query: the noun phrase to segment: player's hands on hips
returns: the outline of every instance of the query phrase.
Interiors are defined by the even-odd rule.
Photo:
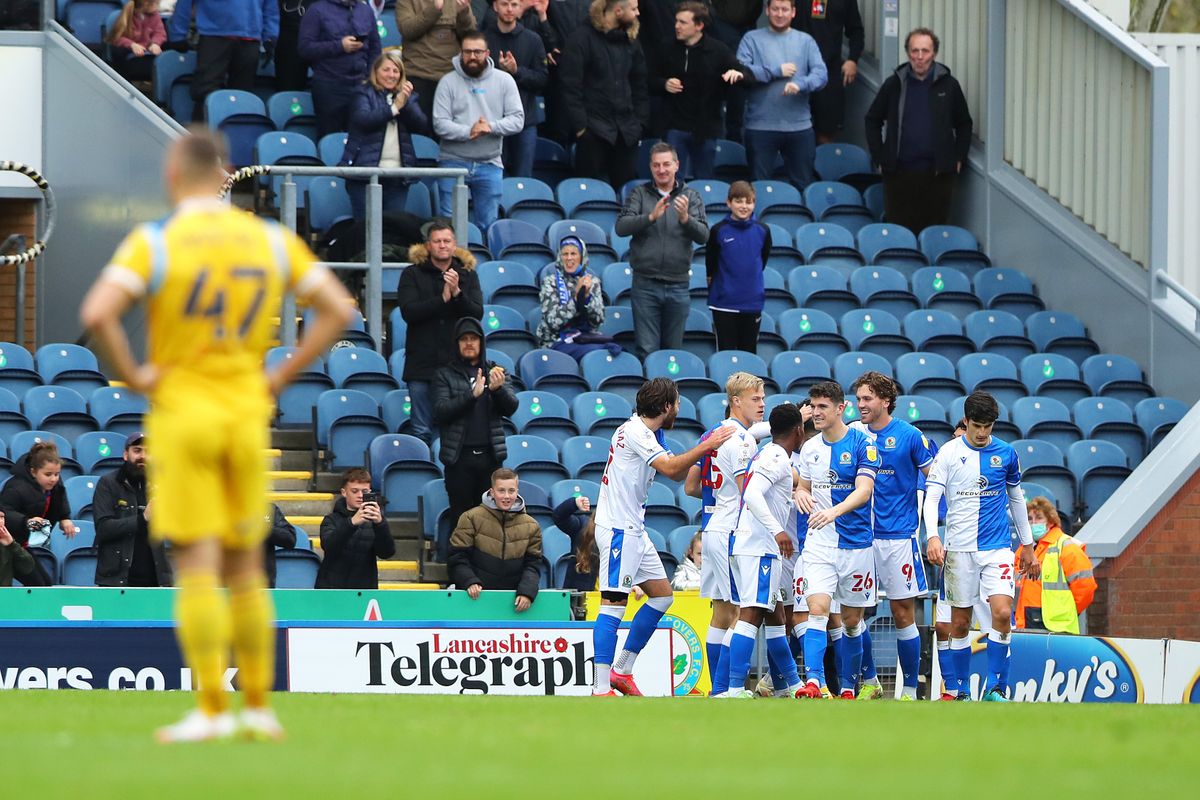
[[[130,389],[140,394],[145,395],[149,394],[156,386],[160,377],[159,371],[157,367],[151,364],[143,364],[136,368],[128,383]]]
[[[522,595],[517,595],[515,601],[514,608],[517,613],[521,613],[529,609],[532,603],[531,599]]]
[[[811,514],[814,506],[814,502],[810,493],[806,490],[802,488],[797,488],[793,498],[798,510],[806,514]]]
[[[722,425],[712,432],[705,441],[713,451],[717,449],[734,435],[734,427]]]
[[[1020,547],[1020,572],[1026,577],[1031,580],[1039,580],[1041,573],[1041,566],[1036,557],[1033,544]]]
[[[928,539],[927,548],[927,557],[932,565],[942,567],[945,562],[945,551],[940,538],[935,536]]]
[[[780,550],[781,558],[787,559],[792,557],[794,550],[790,537],[787,536],[786,532],[780,531],[775,536],[775,540]]]
[[[809,518],[809,523],[811,528],[823,528],[835,521],[840,514],[834,508],[825,509],[812,513]]]
[[[482,584],[476,583],[467,587],[466,591],[471,600],[477,600],[482,592]]]
[[[149,522],[151,518],[151,511],[152,501],[148,501],[142,512],[143,519],[147,522]]]
[[[647,596],[640,586],[636,585],[632,587],[631,593],[635,599],[640,600],[644,599]]]
[[[69,539],[73,538],[78,532],[77,526],[70,520],[66,519],[61,521],[60,526],[65,536]]]

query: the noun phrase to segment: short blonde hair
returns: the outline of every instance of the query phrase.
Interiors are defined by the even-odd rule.
[[[738,371],[729,376],[725,386],[727,397],[730,401],[735,397],[748,390],[760,389],[765,385],[764,380],[747,372],[742,371]]]
[[[389,48],[382,51],[381,55],[376,58],[372,65],[368,76],[368,80],[372,87],[380,91],[384,91],[383,87],[378,83],[376,76],[376,72],[385,61],[389,61],[396,65],[400,71],[399,85],[402,85],[406,79],[406,70],[401,56],[402,52],[400,48]]]
[[[1061,528],[1061,519],[1052,502],[1047,498],[1043,496],[1037,496],[1027,502],[1027,512],[1036,512],[1041,514],[1053,528]]]

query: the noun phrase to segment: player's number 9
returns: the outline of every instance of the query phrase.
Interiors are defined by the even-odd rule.
[[[206,302],[204,298],[210,275],[209,269],[204,269],[197,276],[188,295],[188,299],[184,311],[185,315],[211,318],[215,324],[215,336],[220,339],[225,337],[226,288],[217,288]],[[267,274],[265,269],[254,267],[236,267],[230,273],[234,280],[249,282],[253,284],[254,293],[238,324],[237,335],[239,339],[245,338],[262,308],[265,296]]]

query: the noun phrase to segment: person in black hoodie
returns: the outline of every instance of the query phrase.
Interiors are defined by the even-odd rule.
[[[858,73],[857,64],[864,50],[865,32],[857,0],[827,0],[823,2],[797,3],[797,12],[790,27],[811,35],[817,43],[828,73],[828,80],[825,87],[811,94],[809,99],[812,119],[818,145],[832,141],[843,130],[846,87],[855,82]],[[843,40],[849,45],[846,60],[842,60]]]
[[[120,468],[101,477],[96,485],[92,507],[98,553],[95,581],[98,586],[135,587],[172,586],[173,572],[162,541],[151,541],[149,534],[149,523],[153,510],[147,498],[145,467],[147,457],[144,434],[137,432],[126,438],[123,452],[124,462]]]
[[[482,30],[496,67],[511,74],[516,82],[524,111],[525,127],[521,132],[504,138],[502,159],[505,177],[532,177],[537,135],[537,96],[544,92],[549,82],[546,52],[541,38],[522,24],[520,19],[521,0],[494,0],[495,14],[486,19]]]
[[[379,589],[377,559],[389,559],[395,554],[395,543],[378,502],[367,502],[365,495],[371,492],[371,475],[365,469],[349,469],[343,476],[342,486],[332,512],[323,518],[320,529],[320,540],[324,556],[315,583],[316,589]]]
[[[269,588],[275,588],[277,571],[275,552],[276,548],[289,549],[294,549],[297,542],[296,530],[287,520],[284,514],[277,504],[272,504],[272,511],[266,518],[266,522],[270,526],[267,537],[264,543],[264,570],[266,574]]]
[[[431,399],[431,383],[438,368],[457,357],[457,344],[454,332],[458,320],[463,317],[483,318],[483,299],[478,277],[474,269],[477,260],[465,249],[458,247],[452,226],[437,220],[428,226],[426,244],[413,246],[409,251],[410,266],[401,273],[398,289],[398,302],[401,314],[407,325],[403,379],[408,388],[411,405],[411,434],[430,444],[434,438]]]
[[[73,538],[78,530],[70,519],[70,507],[61,479],[61,459],[56,445],[49,442],[38,442],[13,465],[11,478],[0,491],[0,510],[5,514],[5,524],[17,542],[28,549],[31,535],[48,536],[50,529],[57,523],[67,538]],[[27,587],[53,585],[53,580],[35,560],[33,571],[14,575]]]
[[[503,368],[486,359],[482,327],[477,319],[465,317],[458,321],[454,336],[458,356],[436,372],[432,390],[433,417],[441,434],[440,458],[445,466],[444,474],[451,518],[456,519],[479,502],[479,498],[491,487],[491,476],[507,456],[503,418],[511,415],[518,409],[518,399]],[[438,541],[438,559],[445,560],[446,542]]]
[[[722,107],[726,97],[726,88],[750,76],[726,45],[705,33],[710,19],[708,8],[696,0],[688,0],[678,6],[675,13],[674,37],[659,50],[658,58],[651,60],[654,65],[649,82],[651,93],[665,94],[664,111],[666,128],[665,139],[676,148],[679,158],[679,176],[685,180],[714,177],[714,162],[716,142],[723,134]]]

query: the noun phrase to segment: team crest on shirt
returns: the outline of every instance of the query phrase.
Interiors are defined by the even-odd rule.
[[[992,468],[1000,468],[1002,465],[1002,458],[997,455],[992,455],[989,462]]]
[[[632,576],[627,575],[623,577],[622,584],[624,588],[632,588]]]
[[[852,455],[847,451],[845,451],[840,454],[839,460],[841,464],[850,464],[852,460]],[[873,448],[868,448],[869,453]],[[869,458],[874,459],[870,455]]]
[[[884,449],[894,449],[897,442],[896,437],[890,436],[885,438],[884,445]]]
[[[872,461],[878,460],[878,455],[876,447],[872,445],[868,445],[866,449],[866,454],[867,460]],[[847,459],[845,463],[849,463],[849,459]]]

